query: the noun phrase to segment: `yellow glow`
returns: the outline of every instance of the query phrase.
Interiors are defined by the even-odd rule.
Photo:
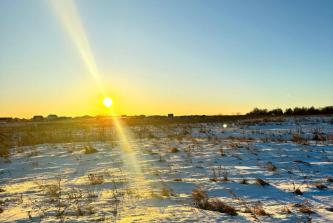
[[[108,107],[110,107],[113,103],[112,99],[108,97],[107,97],[103,100],[103,104]]]
[[[116,128],[118,132],[119,136],[120,135],[122,143],[123,143],[124,151],[124,152],[128,153],[132,153],[132,150],[128,142],[128,140],[125,133],[124,132],[121,124],[113,111],[110,108],[110,113],[114,118],[114,123],[116,124]]]

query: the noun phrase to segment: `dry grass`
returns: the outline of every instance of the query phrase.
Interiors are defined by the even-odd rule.
[[[59,200],[60,195],[61,191],[60,185],[60,181],[58,181],[53,184],[49,185],[44,185],[37,183],[39,182],[34,182],[40,187],[38,188],[42,189],[45,194],[45,195],[49,197],[51,202],[55,202]]]
[[[236,209],[232,206],[223,203],[223,202],[216,198],[211,199],[209,198],[205,189],[201,188],[199,184],[196,184],[197,189],[193,190],[192,191],[191,198],[195,200],[197,208],[207,210],[213,211],[217,211],[221,213],[226,213],[229,215],[233,216],[237,215]]]
[[[223,176],[223,181],[228,181],[228,174],[226,170],[224,169],[222,174]]]
[[[163,197],[157,194],[153,191],[154,190],[150,188],[148,191],[151,197],[158,198],[160,198],[162,201]]]
[[[214,166],[212,169],[213,173],[213,177],[209,179],[212,180],[210,181],[217,182],[218,181],[216,172]]]
[[[37,156],[41,154],[41,152],[35,150],[27,154],[27,157],[32,157]]]
[[[82,191],[78,189],[74,188],[72,188],[70,192],[69,194],[68,192],[68,199],[75,199],[82,198]]]
[[[90,147],[92,148],[88,147],[86,147],[85,150],[84,154],[92,154],[98,152],[98,150],[94,148]]]
[[[88,193],[88,197],[89,199],[96,198],[99,196],[93,192],[95,191],[92,190],[89,190]]]
[[[90,184],[94,185],[101,184],[104,182],[104,176],[102,175],[89,174],[88,177],[88,181],[89,179]]]
[[[162,187],[161,190],[161,195],[164,196],[168,197],[173,196],[173,191],[170,187],[169,189],[165,187]]]
[[[91,215],[96,213],[95,209],[94,211],[92,207],[88,205],[86,208],[88,214]]]
[[[298,144],[306,144],[308,143],[308,139],[301,136],[302,135],[293,134],[292,137],[291,141]]]
[[[24,153],[26,151],[22,148],[18,148],[17,151],[17,153]]]
[[[285,206],[281,208],[281,213],[288,214],[292,213],[291,212],[290,209],[289,209]]]
[[[260,201],[257,201],[257,203],[253,205],[251,209],[252,213],[253,213],[258,216],[267,216],[271,215],[267,213],[264,209]]]
[[[196,185],[197,189],[193,190],[192,191],[191,198],[195,200],[197,202],[201,202],[203,200],[208,200],[208,196],[206,190],[200,187],[201,186],[197,183]]]
[[[226,156],[224,153],[223,148],[220,148],[219,152],[220,150],[220,155],[222,156]]]
[[[306,214],[312,214],[317,212],[313,211],[309,205],[303,205],[297,210],[299,211]]]

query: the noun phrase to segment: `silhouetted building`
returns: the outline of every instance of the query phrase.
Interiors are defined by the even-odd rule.
[[[57,120],[61,121],[62,120],[67,120],[71,119],[71,117],[61,116],[60,117],[59,116]]]
[[[52,120],[59,118],[58,117],[58,116],[54,114],[51,114],[47,116],[47,119]]]
[[[173,115],[175,114],[171,113],[169,115],[168,113],[168,118],[173,118],[175,116]]]
[[[1,117],[0,120],[0,122],[8,122],[12,121],[12,117]]]
[[[44,117],[39,115],[37,115],[33,117],[33,121],[40,121],[44,120]]]

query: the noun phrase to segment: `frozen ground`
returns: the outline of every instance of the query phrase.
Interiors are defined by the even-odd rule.
[[[25,222],[29,221],[38,222],[88,222],[92,221],[119,222],[269,222],[333,222],[333,183],[328,181],[333,178],[333,127],[331,118],[308,118],[306,119],[288,119],[272,121],[255,120],[231,123],[226,127],[221,124],[195,124],[122,127],[120,140],[101,142],[84,142],[53,144],[41,144],[33,146],[12,148],[9,159],[0,158],[0,184],[1,222]],[[196,184],[206,191],[209,199],[205,202],[220,201],[235,208],[238,215],[234,216],[216,211],[200,209],[200,201],[196,202],[192,197],[193,191],[197,189]],[[256,179],[261,179],[270,184],[265,186],[258,185]],[[84,153],[93,147],[97,152],[90,154]],[[302,194],[292,193],[298,188]]]

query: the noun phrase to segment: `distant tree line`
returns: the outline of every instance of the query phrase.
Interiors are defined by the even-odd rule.
[[[284,111],[280,108],[273,109],[271,110],[255,108],[250,112],[245,115],[326,115],[333,114],[333,106],[328,106],[321,108],[314,108],[313,106],[309,108],[303,107],[302,108],[296,107],[294,109],[290,108],[285,109],[285,111]]]

